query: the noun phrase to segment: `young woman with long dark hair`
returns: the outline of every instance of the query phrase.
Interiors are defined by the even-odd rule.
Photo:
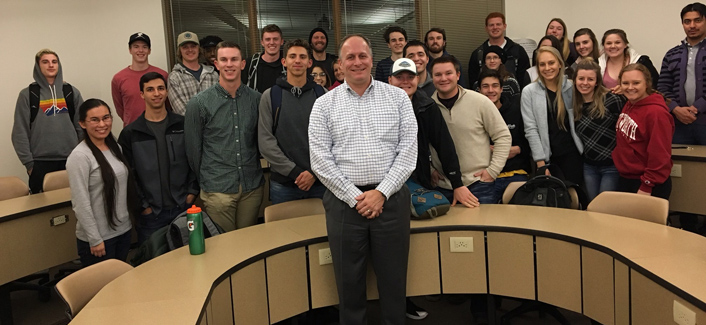
[[[581,28],[574,33],[573,39],[573,43],[579,56],[576,60],[571,66],[571,70],[575,72],[577,64],[586,59],[590,58],[597,63],[600,55],[600,51],[598,45],[599,44],[595,35],[593,31],[589,28]]]
[[[107,259],[113,258],[126,261],[131,241],[131,229],[130,212],[134,211],[134,184],[131,179],[127,162],[111,131],[113,118],[108,105],[100,99],[88,99],[79,108],[79,124],[84,129],[85,139],[77,145],[67,159],[67,170],[70,182],[72,206],[77,218],[76,230],[78,254],[84,267]]]

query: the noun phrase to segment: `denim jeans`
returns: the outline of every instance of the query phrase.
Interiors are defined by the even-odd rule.
[[[138,245],[140,245],[146,241],[155,231],[170,224],[181,212],[185,211],[185,209],[177,207],[170,209],[162,209],[159,214],[152,213],[145,215],[140,215],[138,224],[136,230],[138,237]]]
[[[583,166],[586,193],[588,197],[589,202],[593,200],[599,193],[606,191],[617,191],[618,187],[619,173],[614,165],[604,166],[600,166],[584,163],[584,168]]]
[[[129,251],[131,242],[131,231],[128,231],[123,234],[117,236],[103,241],[105,248],[105,255],[101,257],[97,257],[90,253],[90,244],[77,238],[77,248],[79,257],[83,267],[86,267],[108,259],[117,259],[126,262]]]
[[[495,202],[500,203],[506,188],[510,183],[514,182],[527,181],[528,179],[528,175],[517,174],[509,177],[496,178],[495,183],[494,193],[495,197]]]
[[[672,143],[676,144],[699,145],[706,145],[706,125],[699,124],[693,123],[686,125],[682,123],[675,118],[674,120],[675,124],[675,131],[673,135]]]
[[[296,187],[289,187],[271,180],[270,183],[270,201],[274,204],[303,199],[312,198],[322,198],[326,190],[325,186],[320,183],[315,183],[308,191],[304,191]]]
[[[494,204],[498,202],[495,199],[495,181],[489,182],[477,181],[467,187],[473,195],[478,199],[480,204]],[[443,194],[450,201],[448,202],[453,202],[453,190],[444,189],[440,187],[436,187],[435,189]]]

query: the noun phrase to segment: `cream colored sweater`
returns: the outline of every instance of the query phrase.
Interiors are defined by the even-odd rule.
[[[486,169],[494,179],[501,172],[509,154],[512,140],[511,135],[503,118],[493,103],[485,96],[479,93],[459,87],[459,98],[450,110],[438,101],[438,92],[434,93],[432,97],[439,107],[453,139],[461,170],[463,185],[468,186],[481,179],[473,174]],[[432,147],[432,166],[443,174],[442,166],[437,154]],[[439,182],[439,186],[445,189],[453,189],[447,178]],[[490,151],[491,139],[495,149]]]

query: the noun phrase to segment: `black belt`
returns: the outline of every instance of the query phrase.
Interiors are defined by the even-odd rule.
[[[380,184],[374,184],[370,185],[366,185],[360,186],[356,185],[357,188],[363,192],[364,192],[376,189],[376,187]]]

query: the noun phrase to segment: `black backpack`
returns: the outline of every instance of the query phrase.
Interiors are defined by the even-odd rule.
[[[526,183],[519,187],[509,202],[510,204],[539,206],[565,208],[571,208],[571,196],[569,192],[569,188],[575,189],[579,199],[579,209],[585,210],[587,205],[587,198],[585,194],[578,184],[564,180],[563,174],[557,166],[547,165],[538,169],[533,177],[529,179]],[[544,175],[547,169],[551,172],[552,176]]]
[[[35,81],[29,85],[29,96],[30,118],[30,130],[39,110],[40,94],[40,86]],[[73,97],[73,87],[68,83],[64,82],[62,89],[64,97],[68,110],[70,119],[72,124],[73,124],[75,112],[75,109]]]
[[[175,218],[170,224],[166,236],[167,242],[170,250],[173,250],[189,244],[189,232],[187,224],[187,213],[185,210]],[[213,222],[205,211],[202,211],[204,238],[212,237],[221,234],[225,232],[222,228]]]

